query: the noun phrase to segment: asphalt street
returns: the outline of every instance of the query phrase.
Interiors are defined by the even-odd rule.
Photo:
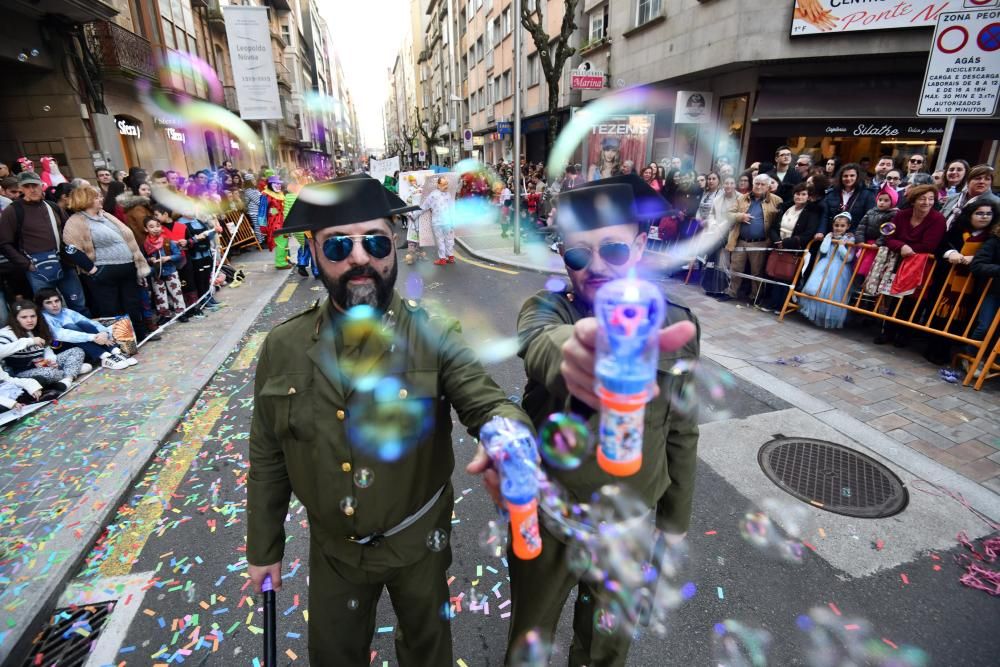
[[[260,665],[260,600],[249,591],[244,554],[245,482],[255,356],[264,335],[279,322],[305,309],[324,293],[318,281],[293,275],[219,370],[127,499],[64,597],[64,604],[88,604],[116,600],[98,664]],[[909,644],[926,651],[926,661],[896,664],[995,665],[999,649],[997,600],[961,585],[955,556],[965,550],[956,543],[951,550],[930,550],[864,577],[852,577],[807,547],[802,563],[789,563],[755,548],[740,536],[739,521],[760,502],[737,491],[737,484],[702,461],[699,466],[687,564],[678,578],[694,595],[669,617],[666,636],[640,631],[629,656],[629,665],[764,664],[753,660],[753,632],[742,633],[731,623],[724,638],[719,625],[730,619],[767,633],[770,640],[759,643],[771,665],[830,664],[809,659],[813,639],[828,637],[830,657],[870,640],[886,654],[899,657]],[[458,465],[453,477],[456,496],[451,542],[454,558],[449,577],[455,612],[452,621],[455,664],[471,667],[501,666],[506,645],[510,596],[505,564],[480,545],[484,529],[498,515],[480,484]],[[416,297],[461,319],[469,343],[488,358],[491,374],[510,396],[519,397],[525,384],[520,360],[508,353],[517,311],[526,296],[546,286],[547,276],[492,267],[462,259],[454,266],[401,267],[398,286],[403,295]],[[284,586],[278,600],[279,664],[308,664],[306,620],[308,616],[308,528],[304,509],[294,501],[288,517]],[[759,387],[732,380],[722,404],[701,410],[702,422],[736,422],[793,408]],[[857,559],[878,562],[876,542],[884,524],[901,519],[855,520],[853,531],[825,533],[820,512],[819,519],[802,541],[836,540]],[[370,664],[396,665],[393,643],[395,621],[389,600],[382,597]],[[554,664],[563,664],[570,639],[569,604],[561,622]],[[463,462],[473,454],[473,441],[463,429],[455,427],[456,460]],[[830,626],[809,629],[805,616],[812,608],[826,609]],[[737,653],[727,659],[716,652],[726,638]],[[486,602],[469,605],[473,588]],[[702,450],[717,444],[703,436]]]

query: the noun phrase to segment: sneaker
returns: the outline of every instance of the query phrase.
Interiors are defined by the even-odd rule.
[[[131,357],[123,355],[118,355],[123,359],[124,359],[129,366],[134,366],[138,364],[138,360],[134,357]]]
[[[455,256],[451,255],[450,255],[447,260],[447,263],[452,264],[453,264],[457,261],[456,260]]]
[[[447,265],[448,261],[444,259],[438,259],[433,262],[434,265],[442,266]]]
[[[82,363],[79,374],[81,375],[89,373],[93,370],[93,366],[88,363]]]
[[[102,367],[114,370],[120,370],[126,368],[130,365],[124,357],[114,354],[110,354],[103,358],[101,362]]]
[[[203,312],[199,312],[192,315],[190,319],[202,320],[206,318],[206,316]]]

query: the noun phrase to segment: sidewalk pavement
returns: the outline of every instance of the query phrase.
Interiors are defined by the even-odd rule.
[[[145,343],[137,355],[140,364],[121,371],[99,370],[54,404],[45,406],[0,432],[0,665],[13,655],[21,655],[55,604],[58,596],[136,478],[218,368],[290,273],[275,270],[271,253],[252,253],[232,258],[233,265],[244,270],[246,277],[239,289],[224,288],[216,297],[224,306],[204,319],[170,325],[159,340]]]
[[[980,392],[941,380],[938,367],[922,359],[920,346],[903,349],[872,344],[877,328],[863,324],[840,330],[822,330],[795,313],[782,320],[734,301],[721,303],[705,295],[701,287],[670,279],[663,281],[668,295],[694,310],[702,325],[702,354],[726,368],[843,431],[848,423],[854,439],[897,460],[905,454],[911,468],[920,466],[919,457],[909,456],[911,450],[982,486],[982,500],[1000,511],[1000,471],[1000,383],[986,383]],[[480,227],[457,234],[458,243],[468,253],[480,259],[536,271],[565,273],[559,256],[540,243],[524,243],[520,256],[513,253],[511,239],[501,239],[498,231],[486,231]],[[924,479],[944,484],[945,478],[926,468]]]

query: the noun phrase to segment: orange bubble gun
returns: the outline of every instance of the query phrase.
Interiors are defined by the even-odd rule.
[[[523,560],[533,559],[541,553],[542,545],[538,522],[538,460],[537,447],[533,436],[526,425],[508,418],[495,417],[480,429],[480,439],[498,471],[501,481],[501,493],[510,518],[513,549],[515,556]]]
[[[665,316],[665,302],[658,288],[649,282],[630,277],[606,283],[597,292],[594,311],[599,324],[595,376],[595,392],[601,401],[601,410],[597,458],[599,466],[608,473],[617,476],[630,476],[641,470],[645,406],[653,394],[656,381],[658,358],[658,333]]]

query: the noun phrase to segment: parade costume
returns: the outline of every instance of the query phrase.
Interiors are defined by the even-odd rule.
[[[454,248],[455,236],[453,220],[451,218],[454,206],[454,202],[448,192],[437,189],[427,195],[421,204],[421,209],[431,212],[431,224],[437,247],[438,258],[435,264],[454,263]]]
[[[268,249],[275,252],[275,268],[282,269],[290,268],[287,253],[287,240],[280,232],[284,224],[284,194],[271,189],[270,185],[280,181],[273,177],[268,182],[268,186],[261,193],[258,214],[258,220],[262,227]]]
[[[660,393],[646,404],[641,469],[629,477],[613,477],[602,469],[593,455],[571,470],[559,469],[541,461],[546,475],[565,489],[572,503],[588,503],[605,484],[627,487],[653,512],[659,529],[676,535],[689,530],[697,454],[698,428],[696,414],[684,414],[670,406],[670,398],[691,390],[694,380],[689,370],[681,373],[671,371],[679,360],[696,360],[700,354],[697,336],[677,352],[660,354],[657,377]],[[513,601],[507,660],[516,641],[533,628],[550,642],[570,591],[578,586],[573,625],[574,637],[569,654],[569,665],[624,665],[632,638],[620,632],[594,633],[594,620],[603,585],[583,578],[568,565],[567,556],[572,542],[542,511],[542,549],[539,557],[525,561],[508,554]],[[562,346],[573,336],[574,324],[593,313],[574,293],[541,291],[527,300],[518,317],[519,356],[524,360],[527,383],[522,403],[537,429],[551,413],[587,413],[589,432],[598,433],[600,416],[571,397],[559,369],[563,358]],[[585,230],[659,217],[668,205],[648,186],[632,175],[607,178],[560,194],[558,222],[562,230]],[[665,326],[684,321],[698,322],[689,309],[668,301]],[[602,200],[618,201],[616,208],[625,214],[602,215],[610,209],[593,204]]]
[[[387,588],[397,616],[396,654],[403,667],[453,664],[449,621],[440,613],[450,598],[445,571],[452,561],[449,540],[453,500],[452,405],[473,437],[492,416],[499,415],[527,422],[527,416],[507,399],[460,336],[458,322],[431,317],[416,301],[403,301],[395,290],[380,317],[380,336],[344,324],[351,319],[326,300],[271,330],[263,344],[256,372],[248,481],[247,560],[252,565],[270,565],[282,560],[285,542],[284,524],[291,493],[306,507],[310,525],[309,597],[309,655],[311,665],[368,666],[377,602]],[[316,231],[326,227],[391,217],[411,210],[370,177],[347,177],[306,188],[333,189],[339,196],[327,207],[301,199],[289,218],[286,232]],[[365,443],[365,428],[378,428],[378,404],[373,393],[355,385],[354,378],[372,373],[394,383],[394,396],[427,418],[426,427],[405,431],[406,447],[397,457],[383,457]],[[374,472],[374,486],[364,489],[354,484],[355,472],[363,468]],[[340,502],[349,495],[357,502],[345,508]],[[428,548],[430,534],[441,538]]]

